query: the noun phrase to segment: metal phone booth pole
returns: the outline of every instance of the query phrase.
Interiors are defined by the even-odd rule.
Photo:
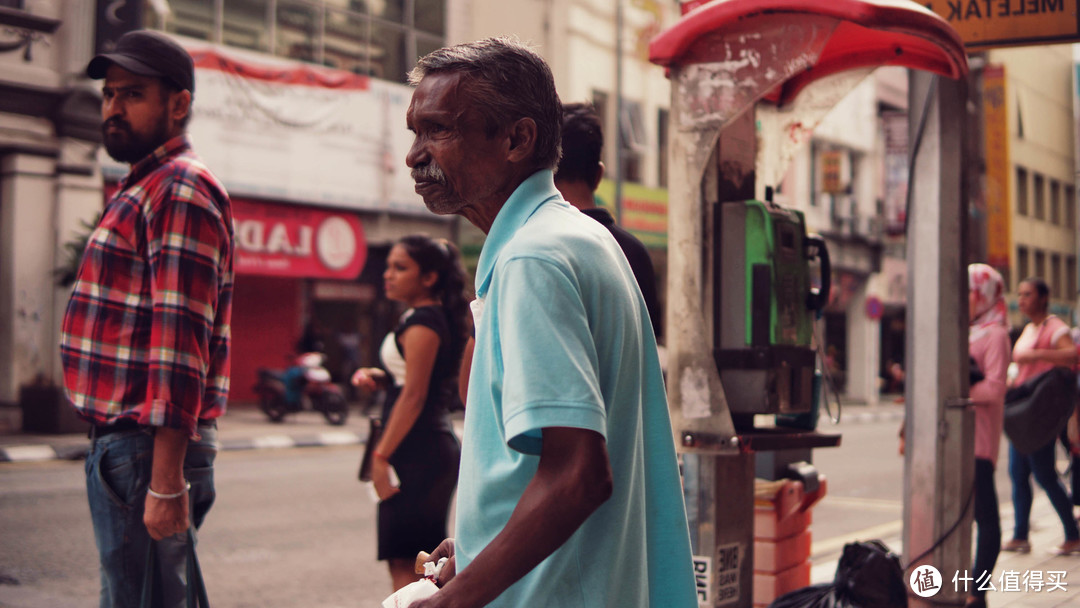
[[[874,68],[886,65],[906,66],[955,79],[967,74],[966,58],[960,38],[944,20],[915,2],[884,0],[718,0],[683,3],[681,20],[652,40],[649,60],[667,68],[672,85],[669,202],[667,329],[669,399],[676,441],[683,460],[684,491],[690,523],[700,607],[768,605],[770,598],[755,597],[754,536],[755,476],[799,479],[808,493],[825,481],[810,464],[812,448],[839,446],[840,435],[816,433],[818,384],[815,378],[813,320],[828,298],[830,268],[824,241],[808,233],[801,213],[772,204],[771,187],[779,183],[794,152],[831,108]],[[933,334],[916,339],[908,353],[959,346],[930,344]],[[755,427],[756,415],[777,415],[777,426]],[[959,248],[960,240],[940,235],[939,249]],[[814,288],[813,267],[820,277]]]

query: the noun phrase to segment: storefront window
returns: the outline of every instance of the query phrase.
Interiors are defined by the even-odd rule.
[[[405,4],[407,0],[368,0],[366,4],[371,15],[387,21],[391,21],[395,23],[403,23],[405,14]]]
[[[359,74],[370,74],[370,65],[372,48],[368,41],[370,20],[359,13],[333,10],[327,10],[324,44],[324,64],[329,66]]]
[[[170,0],[167,15],[148,10],[147,24],[179,35],[272,54],[405,83],[407,73],[417,59],[445,45],[446,0]]]
[[[313,62],[317,60],[317,50],[320,43],[319,28],[319,14],[322,8],[294,0],[278,0],[276,14],[276,29],[275,54],[304,61]]]
[[[405,47],[406,39],[404,31],[398,26],[374,23],[371,30],[371,74],[376,77],[393,81],[404,82],[407,70],[411,68],[414,61],[410,61],[407,68],[405,59],[406,55]]]
[[[223,8],[223,43],[229,46],[251,49],[265,52],[270,50],[270,29],[266,27],[268,19],[268,8],[271,4],[266,0],[225,0]]]
[[[165,30],[177,34],[192,38],[212,41],[215,29],[215,3],[202,0],[172,0],[169,4],[171,13],[165,22]]]
[[[619,124],[619,142],[622,149],[622,180],[641,184],[643,178],[642,161],[643,153],[648,144],[641,103],[624,99]]]
[[[414,19],[413,23],[416,29],[425,32],[438,35],[442,35],[445,30],[445,0],[414,0]]]

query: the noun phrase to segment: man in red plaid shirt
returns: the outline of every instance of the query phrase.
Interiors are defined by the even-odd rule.
[[[223,186],[192,151],[186,133],[195,81],[192,59],[183,48],[159,32],[137,31],[121,36],[112,52],[96,56],[86,68],[89,78],[104,79],[102,112],[104,145],[111,157],[131,166],[89,240],[63,322],[60,348],[68,397],[79,414],[91,423],[91,450],[86,463],[88,497],[101,561],[101,607],[138,606],[145,587],[154,594],[153,606],[173,606],[182,603],[188,588],[202,590],[197,568],[187,569],[188,553],[194,551],[194,533],[214,500],[213,463],[216,452],[216,419],[224,413],[229,385],[229,353],[234,241],[231,203]],[[147,582],[148,562],[154,564],[157,572]]]

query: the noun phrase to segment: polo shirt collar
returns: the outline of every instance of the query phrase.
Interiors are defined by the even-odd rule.
[[[499,210],[486,238],[478,262],[475,283],[475,293],[480,299],[485,296],[497,261],[501,251],[514,235],[542,205],[553,199],[561,198],[561,195],[554,185],[552,170],[545,169],[534,173],[519,185]]]

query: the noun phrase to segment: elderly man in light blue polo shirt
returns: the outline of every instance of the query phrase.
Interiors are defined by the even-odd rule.
[[[670,422],[654,336],[642,296],[623,253],[606,229],[566,203],[554,186],[552,171],[559,159],[560,106],[549,68],[535,52],[507,39],[491,39],[439,50],[421,59],[409,78],[417,85],[406,118],[416,137],[407,157],[418,192],[432,212],[461,214],[488,235],[476,270],[476,337],[468,395],[457,508],[456,539],[444,542],[432,556],[452,558],[439,578],[440,592],[412,607],[479,606],[577,608],[617,607],[690,608],[697,606],[687,525]]]

